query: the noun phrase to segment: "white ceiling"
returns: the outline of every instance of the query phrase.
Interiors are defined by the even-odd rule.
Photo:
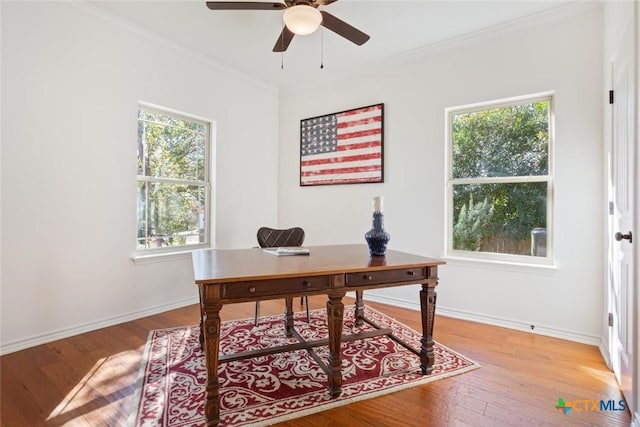
[[[341,0],[321,8],[370,35],[371,39],[360,47],[326,29],[307,36],[296,36],[285,54],[273,53],[272,49],[282,29],[282,11],[210,11],[204,1],[182,0],[140,1],[91,1],[91,5],[175,44],[205,56],[223,66],[247,74],[270,84],[281,87],[306,81],[361,66],[371,65],[440,42],[565,5],[572,1],[546,0],[504,0],[498,1],[464,0]],[[323,57],[324,69],[319,68]]]

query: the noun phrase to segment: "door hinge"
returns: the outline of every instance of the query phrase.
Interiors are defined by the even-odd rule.
[[[609,215],[613,215],[614,213],[614,203],[613,201],[609,201],[608,204],[608,211]]]
[[[613,104],[614,102],[614,92],[615,91],[611,90],[609,92],[609,104]]]
[[[613,315],[612,313],[608,313],[608,325],[609,327],[613,327]]]

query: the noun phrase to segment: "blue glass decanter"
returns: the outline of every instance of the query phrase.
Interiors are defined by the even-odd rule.
[[[365,234],[365,238],[368,244],[371,256],[384,256],[386,253],[386,248],[390,238],[390,234],[384,230],[384,216],[382,212],[382,197],[376,197],[374,200],[373,220],[372,229]]]

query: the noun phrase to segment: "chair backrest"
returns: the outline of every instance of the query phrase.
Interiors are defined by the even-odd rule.
[[[303,229],[299,227],[295,227],[287,229],[275,229],[267,227],[260,227],[257,232],[257,238],[259,246],[263,248],[270,247],[302,246],[305,238],[305,234]]]

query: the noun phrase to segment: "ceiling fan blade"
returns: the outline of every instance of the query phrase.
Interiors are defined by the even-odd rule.
[[[358,45],[362,45],[370,39],[370,36],[352,26],[331,14],[325,11],[321,11],[323,18],[321,25],[341,36]]]
[[[276,2],[269,3],[263,2],[245,2],[223,1],[207,1],[206,4],[209,9],[214,10],[280,10],[284,9],[288,6],[284,3]]]
[[[312,2],[312,4],[314,7],[321,6],[325,6],[333,3],[339,0],[316,0]]]
[[[273,48],[273,52],[282,52],[286,51],[294,36],[294,33],[289,30],[285,25],[276,43]]]

